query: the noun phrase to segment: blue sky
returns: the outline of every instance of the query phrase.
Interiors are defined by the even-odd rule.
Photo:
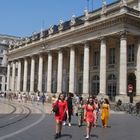
[[[39,32],[41,28],[41,27],[46,28],[50,27],[50,25],[58,24],[60,19],[64,21],[69,20],[74,13],[77,16],[83,15],[85,7],[87,7],[87,0],[0,0],[0,34],[5,34],[24,37],[30,35],[34,32]],[[92,0],[89,0],[89,9],[96,9],[101,6],[101,1],[103,0],[93,0],[93,7],[92,4]],[[108,4],[117,0],[106,0]]]

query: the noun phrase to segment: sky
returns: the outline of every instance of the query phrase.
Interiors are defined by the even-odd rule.
[[[91,12],[92,8],[94,10],[102,6],[102,0],[0,0],[0,34],[4,34],[16,36],[20,37],[24,37],[32,35],[33,32],[38,32],[42,29],[40,28],[46,29],[50,27],[52,25],[59,24],[60,18],[64,21],[70,20],[72,16],[72,15],[79,16],[84,14],[84,11],[87,6]],[[107,4],[115,1],[117,0],[106,0]],[[86,2],[89,1],[89,4]]]

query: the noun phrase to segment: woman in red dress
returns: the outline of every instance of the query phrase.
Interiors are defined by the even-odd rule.
[[[56,128],[56,132],[55,139],[59,138],[60,137],[61,137],[62,123],[65,117],[65,113],[69,114],[68,113],[68,108],[67,103],[65,99],[65,95],[61,93],[58,98],[58,99],[53,105],[51,112],[52,112],[55,105],[59,106],[58,107],[58,113],[55,113]]]
[[[86,139],[88,140],[90,136],[90,134],[94,121],[95,118],[94,113],[95,108],[94,103],[93,97],[89,97],[87,103],[84,108],[84,120],[85,120],[87,124],[86,129]]]

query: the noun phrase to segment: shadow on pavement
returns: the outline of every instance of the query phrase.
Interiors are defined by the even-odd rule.
[[[70,134],[62,134],[61,137],[69,137],[71,140],[72,136],[71,134]]]
[[[94,137],[98,139],[99,137],[99,136],[94,134],[90,136],[93,137]]]
[[[107,126],[107,128],[111,128],[111,126]]]

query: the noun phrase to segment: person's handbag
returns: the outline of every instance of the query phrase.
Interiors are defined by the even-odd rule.
[[[78,116],[78,113],[76,111],[75,115]]]
[[[54,106],[52,111],[56,114],[60,113],[59,112],[58,102],[58,100]]]

